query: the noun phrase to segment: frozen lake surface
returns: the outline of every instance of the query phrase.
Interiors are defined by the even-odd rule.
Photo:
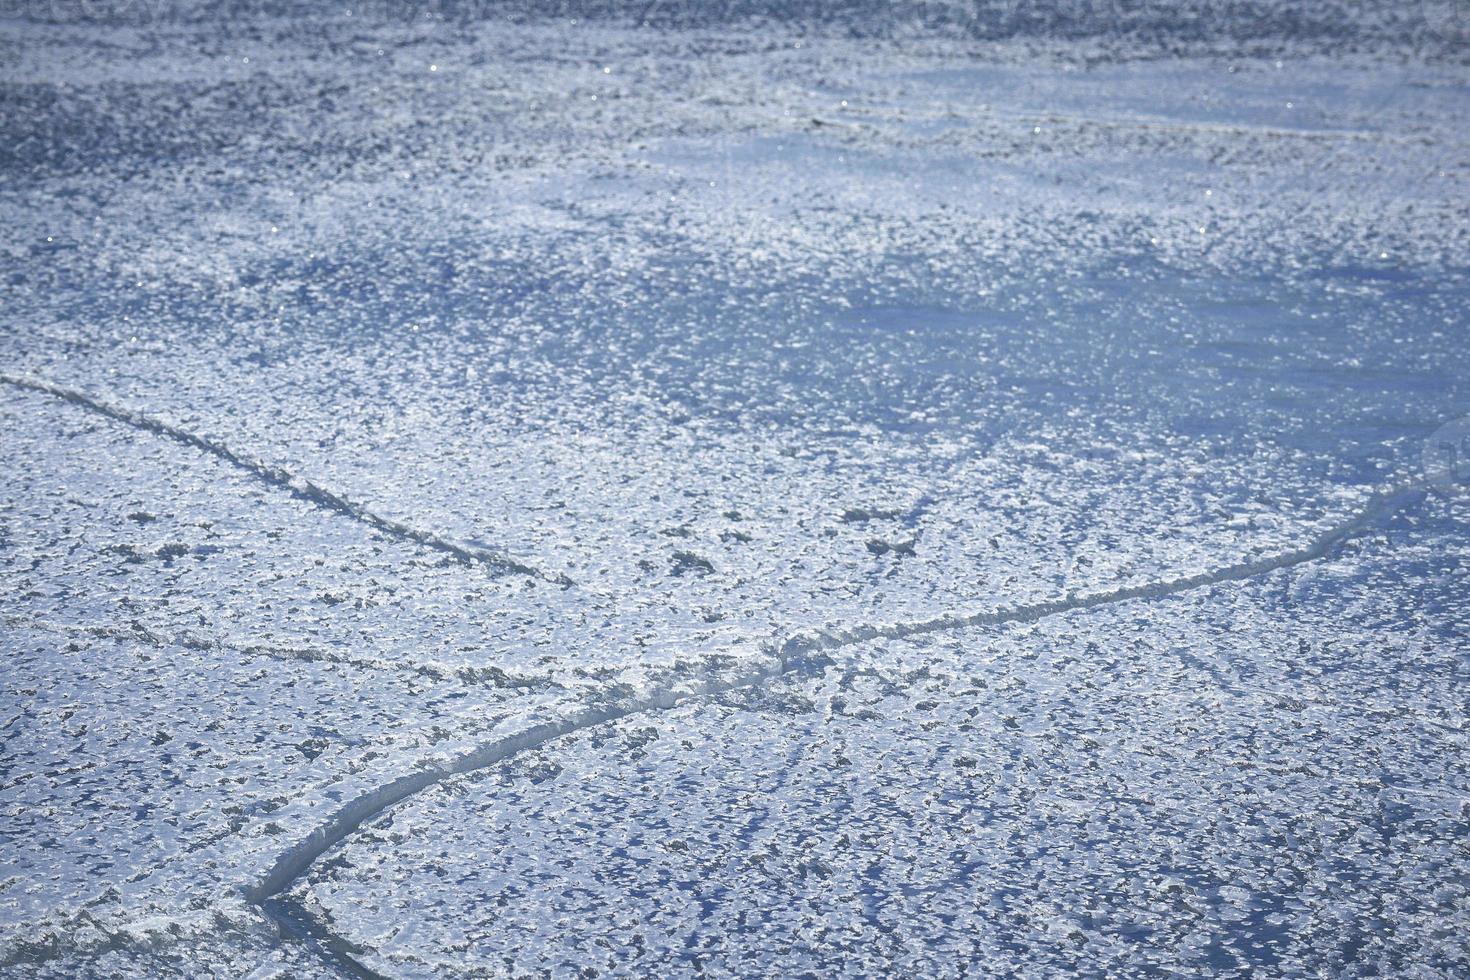
[[[1470,453],[1470,18],[1449,5],[986,5],[606,6],[592,3],[296,9],[291,4],[0,6],[0,973],[17,976],[1194,975],[1466,976],[1470,971],[1470,490],[1464,470],[1424,469],[1447,444]]]

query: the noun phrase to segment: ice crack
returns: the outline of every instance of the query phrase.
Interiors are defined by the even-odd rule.
[[[563,586],[574,584],[565,575],[548,573],[495,549],[462,543],[381,515],[302,476],[155,417],[100,400],[84,392],[36,379],[0,373],[0,381],[17,388],[50,395],[97,414],[204,452],[250,474],[264,483],[287,491],[300,498],[398,539],[414,543],[447,555],[461,564],[486,566],[500,572],[526,575]]]
[[[56,634],[141,642],[155,648],[178,647],[183,649],[228,651],[246,656],[277,660],[340,665],[356,669],[418,676],[434,682],[452,682],[471,687],[486,687],[532,689],[548,687],[554,682],[550,675],[511,674],[500,670],[431,662],[393,661],[358,656],[317,647],[303,646],[283,646],[259,643],[241,643],[206,634],[187,632],[166,636],[154,632],[135,619],[123,626],[65,624],[11,615],[3,618],[7,626],[32,629]]]
[[[1277,570],[1328,557],[1342,543],[1408,504],[1428,490],[1423,480],[1408,482],[1373,495],[1359,511],[1328,528],[1304,546],[1178,578],[1123,587],[1100,592],[1070,595],[1059,599],[1001,609],[948,613],[928,619],[887,625],[865,624],[842,630],[827,630],[793,637],[782,646],[783,653],[789,657],[828,651],[878,638],[901,639],[916,635],[977,626],[1029,622],[1060,614],[1134,600],[1164,597],[1212,585],[1258,577]]]

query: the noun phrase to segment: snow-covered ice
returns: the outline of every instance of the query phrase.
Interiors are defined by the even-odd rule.
[[[520,976],[590,967],[615,973],[980,975],[1265,971],[1323,976],[1368,968],[1383,974],[1462,971],[1470,910],[1462,875],[1470,780],[1464,749],[1463,653],[1436,640],[1436,622],[1410,627],[1372,593],[1386,548],[1358,556],[1331,601],[1283,602],[1283,576],[1168,599],[1063,615],[1032,625],[854,648],[820,676],[782,681],[587,730],[437,788],[374,821],[301,881],[292,899],[370,955],[367,964],[388,974],[456,974],[469,950],[486,950],[491,970]],[[1339,606],[1395,624],[1389,642],[1341,625]],[[1429,578],[1414,583],[1429,591],[1465,587]]]
[[[1470,773],[1466,769],[1470,489],[1423,470],[1426,439],[1470,415],[1470,87],[1463,22],[1441,4],[637,4],[587,3],[0,5],[0,932],[0,970],[22,976],[1098,974],[1463,975],[1470,970]]]

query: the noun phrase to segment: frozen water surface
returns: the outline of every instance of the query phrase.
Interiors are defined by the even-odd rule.
[[[827,671],[581,732],[497,767],[446,783],[369,825],[300,883],[293,899],[358,945],[384,973],[455,974],[471,952],[495,972],[521,974],[581,968],[638,973],[1025,973],[1273,970],[1288,973],[1463,971],[1467,911],[1463,866],[1470,774],[1463,752],[1463,647],[1434,638],[1435,622],[1411,624],[1376,595],[1385,546],[1354,554],[1331,599],[1282,600],[1291,576],[1055,617],[1034,625],[849,649]],[[1392,629],[1388,642],[1340,625],[1347,611]],[[1464,591],[1463,573],[1414,581],[1426,593]]]
[[[1238,972],[1449,976],[1470,972],[1465,497],[1421,472],[1424,439],[1470,411],[1467,171],[1470,100],[1463,31],[1437,7],[1212,6],[907,8],[853,3],[794,9],[570,6],[327,10],[78,4],[1,10],[0,306],[0,965],[14,975],[1004,974]]]

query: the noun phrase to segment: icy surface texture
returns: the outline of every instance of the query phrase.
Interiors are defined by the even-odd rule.
[[[512,975],[596,971],[790,976],[803,973],[1033,975],[1266,970],[1294,975],[1352,972],[1462,974],[1470,965],[1470,896],[1463,874],[1470,820],[1470,771],[1464,751],[1466,644],[1402,622],[1375,593],[1387,563],[1405,556],[1381,547],[1349,560],[1331,600],[1286,599],[1290,576],[1056,617],[1040,624],[849,649],[825,672],[580,732],[497,767],[443,784],[366,827],[298,886],[302,905],[371,955],[365,962],[392,975],[457,974],[468,961]],[[1464,594],[1463,570],[1403,582],[1429,592]],[[1340,624],[1344,609],[1395,625],[1379,637]]]
[[[749,961],[772,973],[1246,969],[1453,974],[1465,971],[1465,518],[1463,499],[1423,492],[1423,439],[1470,410],[1470,76],[1454,4],[638,4],[432,4],[0,4],[0,971],[57,975],[404,973],[735,970]]]

